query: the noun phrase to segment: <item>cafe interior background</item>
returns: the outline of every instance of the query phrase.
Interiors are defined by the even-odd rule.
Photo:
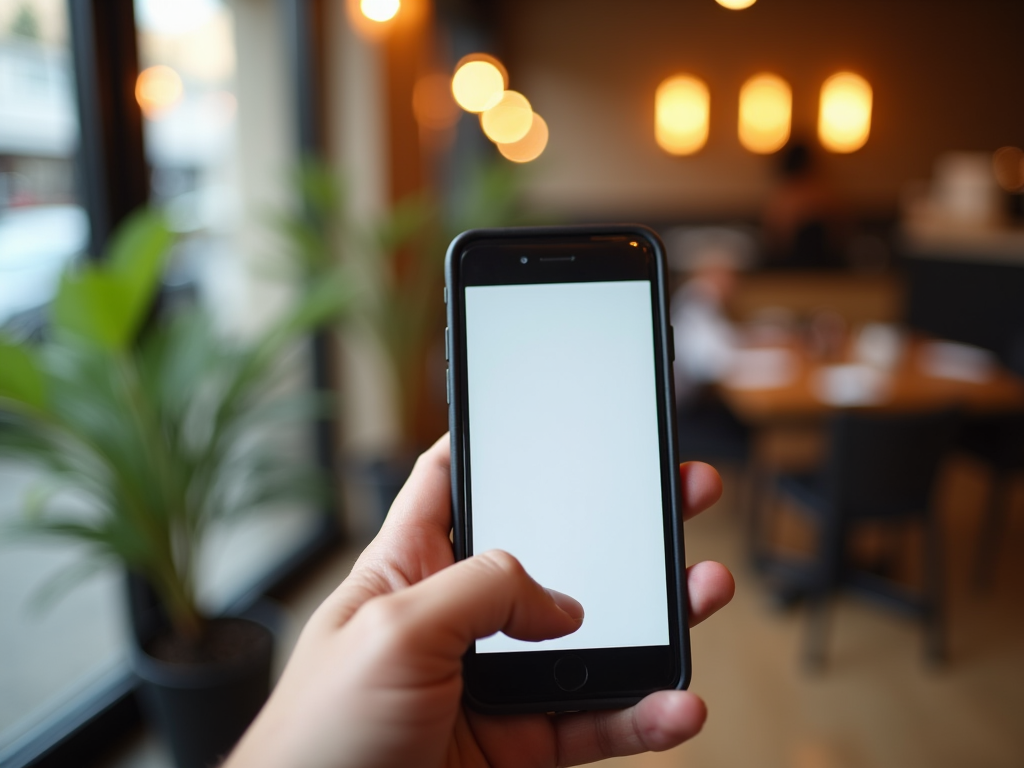
[[[258,435],[323,470],[327,494],[216,522],[205,538],[198,565],[200,600],[210,613],[238,610],[269,596],[282,614],[278,668],[303,621],[374,532],[413,455],[446,430],[442,261],[446,238],[468,226],[636,221],[658,230],[672,266],[680,453],[718,466],[727,486],[721,503],[686,527],[687,560],[721,559],[737,574],[737,596],[729,608],[692,632],[693,686],[709,704],[710,718],[697,739],[665,754],[609,760],[614,766],[1020,766],[1024,758],[1024,490],[1024,115],[1019,58],[1024,5],[1009,0],[884,2],[880,0],[635,0],[186,0],[0,0],[0,320],[5,338],[33,345],[44,339],[61,274],[73,261],[102,255],[116,225],[141,204],[162,210],[175,239],[160,291],[161,315],[188,303],[205,307],[219,335],[242,341],[258,336],[295,299],[305,251],[340,265],[345,301],[338,315],[289,351],[280,388],[333,391],[331,412]],[[41,607],[38,592],[53,576],[90,555],[85,544],[8,537],[0,546],[0,765],[170,765],[165,745],[143,724],[129,661],[132,634],[121,567],[108,565]],[[20,520],[44,478],[37,467],[6,453],[0,460],[0,521]],[[88,519],[88,505],[71,493],[69,506]]]

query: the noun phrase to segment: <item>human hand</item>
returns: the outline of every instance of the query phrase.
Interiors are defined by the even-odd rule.
[[[695,735],[703,724],[706,709],[698,697],[686,691],[659,691],[626,710],[553,715],[488,716],[462,709],[461,657],[473,639],[501,630],[520,639],[543,639],[566,634],[579,628],[583,612],[576,600],[536,585],[512,556],[495,550],[455,564],[449,536],[451,527],[449,443],[446,435],[421,457],[377,536],[359,558],[350,575],[312,616],[272,697],[227,763],[227,768],[278,766],[325,768],[380,766],[540,766],[573,765],[642,751],[667,749]],[[734,590],[731,574],[718,563],[704,562],[687,570],[691,626],[727,604]],[[720,478],[708,464],[691,463],[680,466],[685,519],[714,504],[721,492]]]

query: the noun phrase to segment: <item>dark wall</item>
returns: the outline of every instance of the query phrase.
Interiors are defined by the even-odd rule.
[[[824,167],[854,209],[874,215],[893,215],[906,181],[929,178],[935,157],[948,150],[993,150],[1006,144],[1024,145],[1024,101],[1021,83],[1021,32],[1024,28],[1024,1],[1008,0],[760,0],[746,11],[728,11],[711,0],[517,0],[502,5],[503,51],[514,88],[523,91],[551,127],[549,150],[529,168],[529,194],[535,205],[556,212],[607,216],[638,215],[643,217],[750,216],[759,210],[772,181],[773,160],[744,151],[736,138],[738,91],[745,78],[769,70],[789,80],[794,92],[794,131],[814,139],[820,84],[832,73],[848,68],[865,76],[875,89],[872,133],[866,147],[851,155],[824,156]],[[712,93],[710,140],[702,152],[689,158],[671,158],[656,146],[653,136],[653,94],[662,78],[685,70],[706,80]]]
[[[906,320],[909,326],[933,336],[980,346],[994,351],[1008,367],[1024,376],[1024,264],[988,263],[964,254],[960,259],[947,256],[939,258],[917,257],[904,259],[903,263],[908,291]]]

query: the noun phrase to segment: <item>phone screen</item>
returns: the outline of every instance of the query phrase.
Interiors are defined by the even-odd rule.
[[[536,643],[516,640],[499,633],[476,642],[476,653],[666,646],[670,643],[665,551],[664,508],[651,286],[650,280],[613,280],[609,281],[465,286],[466,375],[472,551],[501,548],[516,556],[537,582],[579,599],[587,613],[581,629],[567,637]]]

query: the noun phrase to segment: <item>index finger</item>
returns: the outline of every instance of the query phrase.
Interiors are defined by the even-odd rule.
[[[703,462],[693,461],[680,464],[679,468],[683,506],[683,519],[688,520],[711,506],[718,501],[722,493],[722,482],[719,473],[710,465]]]
[[[449,433],[446,433],[418,457],[413,469],[389,510],[382,528],[382,532],[409,524],[426,527],[442,534],[447,538],[451,528],[451,497],[450,442]]]

